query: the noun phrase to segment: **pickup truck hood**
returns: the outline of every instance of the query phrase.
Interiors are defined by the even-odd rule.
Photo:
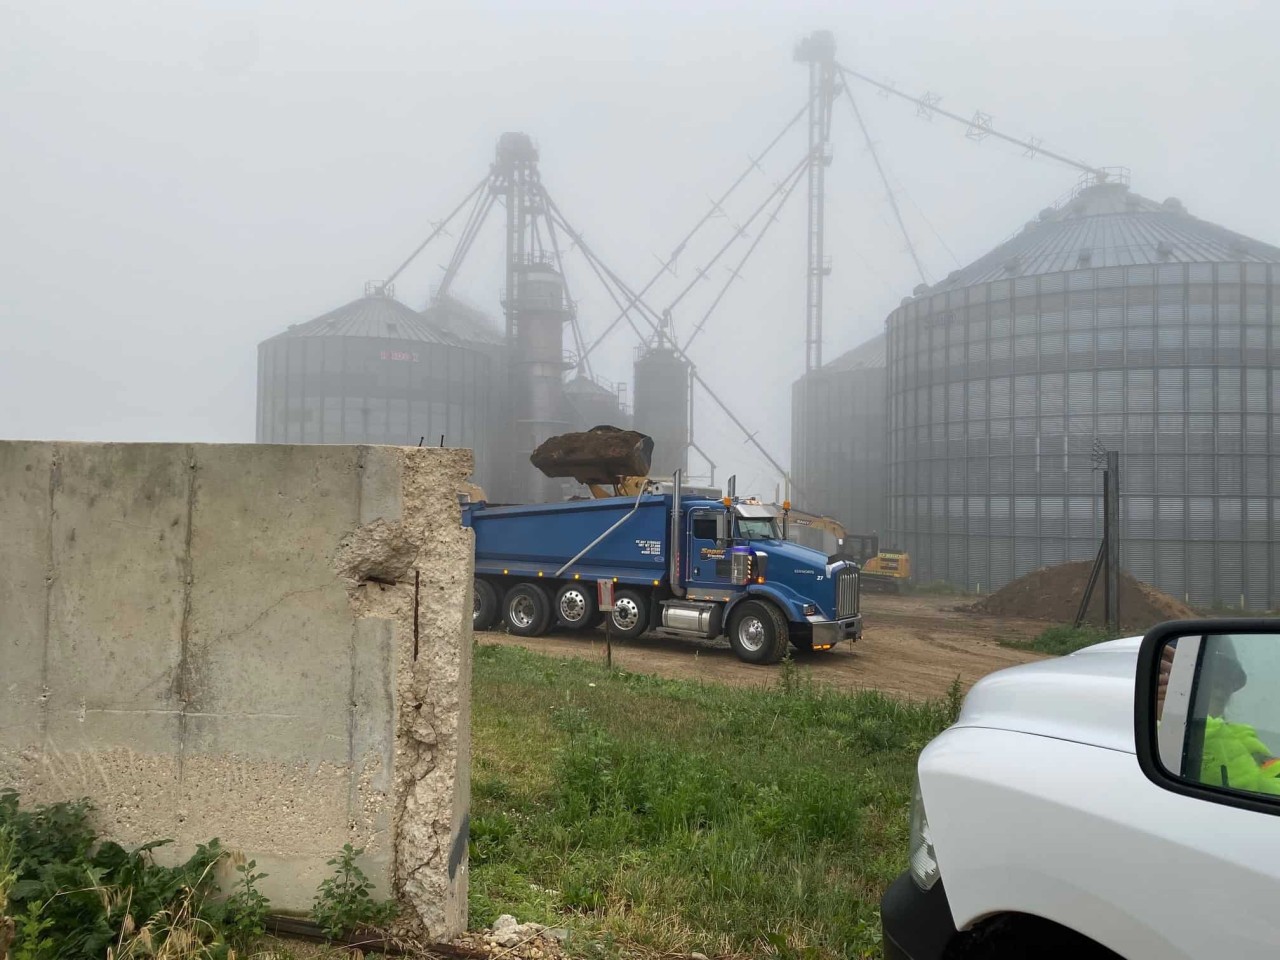
[[[979,681],[969,692],[955,727],[994,728],[1078,742],[1129,753],[1134,753],[1134,698],[1137,655],[1141,640],[1140,636],[1097,644],[1069,655],[1002,670]]]

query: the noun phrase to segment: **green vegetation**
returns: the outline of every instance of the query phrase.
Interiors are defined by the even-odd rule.
[[[266,920],[270,910],[268,898],[258,890],[257,883],[267,877],[265,873],[256,872],[256,860],[245,860],[242,854],[233,858],[236,875],[233,890],[224,905],[226,934],[229,941],[238,948],[244,949],[266,933]]]
[[[336,937],[363,927],[375,927],[389,922],[395,916],[395,904],[391,902],[378,902],[371,897],[372,885],[355,861],[364,851],[356,850],[349,843],[344,845],[342,853],[326,862],[335,868],[333,876],[321,882],[311,916],[327,936]]]
[[[1091,645],[1113,639],[1121,635],[1106,629],[1085,625],[1077,628],[1069,625],[1058,625],[1048,628],[1029,641],[1020,641],[1005,639],[998,641],[1004,646],[1054,655],[1066,655]]]
[[[124,960],[232,960],[235,949],[250,951],[264,933],[269,904],[257,885],[267,875],[256,872],[256,862],[233,855],[235,881],[227,897],[220,896],[215,867],[227,855],[216,839],[198,848],[186,862],[170,868],[156,864],[152,852],[170,841],[154,841],[130,851],[111,841],[100,841],[90,824],[91,806],[85,801],[21,808],[16,791],[0,789],[0,957],[7,946],[11,960]],[[315,916],[331,934],[343,933],[361,925],[389,920],[393,908],[371,900],[368,882],[353,861],[360,854],[348,846],[331,862],[336,868],[335,877],[322,883]]]
[[[743,689],[612,672],[582,661],[560,662],[519,649],[483,646],[476,649],[473,703],[473,800],[471,830],[471,926],[491,923],[501,912],[555,926],[570,926],[605,954],[611,942],[630,942],[663,951],[806,958],[879,956],[878,897],[905,864],[908,809],[916,755],[953,718],[960,698],[929,704],[907,704],[870,691],[851,695],[811,686],[786,662],[778,672],[761,671],[761,688]]]

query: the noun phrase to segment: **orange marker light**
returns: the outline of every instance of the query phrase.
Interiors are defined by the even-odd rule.
[[[784,500],[783,505],[783,510],[789,512],[791,509],[791,502],[788,500]]]
[[[732,499],[729,497],[724,497],[722,501],[723,504],[726,508],[730,508],[732,505]]]

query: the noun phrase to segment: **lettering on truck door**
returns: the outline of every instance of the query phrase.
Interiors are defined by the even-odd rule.
[[[692,599],[725,599],[730,577],[730,561],[728,555],[727,545],[716,540],[717,510],[704,508],[691,511],[689,527],[687,556],[688,588]]]

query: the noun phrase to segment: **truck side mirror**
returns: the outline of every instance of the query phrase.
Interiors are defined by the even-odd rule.
[[[716,531],[716,540],[719,542],[727,542],[731,537],[731,519],[728,511],[715,513]]]
[[[1139,649],[1135,697],[1135,748],[1143,773],[1158,785],[1173,792],[1251,810],[1280,814],[1280,699],[1273,695],[1280,678],[1280,626],[1275,619],[1222,619],[1165,623],[1147,633]]]

